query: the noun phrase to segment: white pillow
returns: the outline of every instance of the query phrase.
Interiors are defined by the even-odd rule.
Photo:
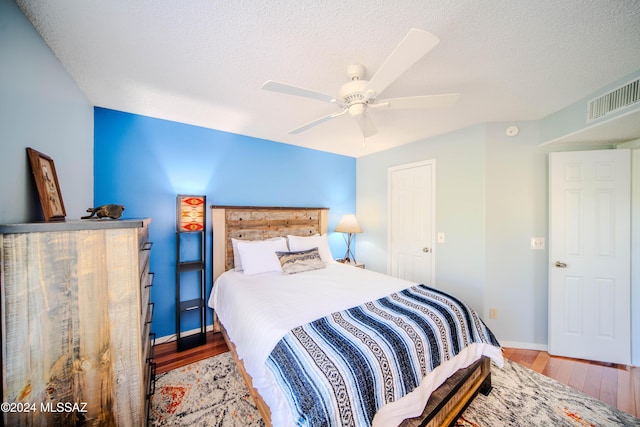
[[[285,239],[282,237],[276,237],[262,240],[246,240],[231,238],[234,260],[234,267],[235,271],[243,271],[241,255],[238,251],[238,242],[259,243],[265,241],[272,241],[276,240]]]
[[[234,262],[234,267],[236,271],[242,271],[242,267],[240,255],[239,254],[237,245],[240,240],[232,238],[232,243]]]
[[[237,243],[237,248],[241,261],[244,274],[253,275],[269,272],[282,271],[280,263],[276,253],[277,251],[286,252],[288,250],[285,238],[276,238],[278,239],[259,241],[247,241],[239,240]]]
[[[290,251],[303,251],[317,247],[321,258],[324,263],[333,262],[333,257],[329,248],[327,235],[301,236],[288,235],[289,247]]]

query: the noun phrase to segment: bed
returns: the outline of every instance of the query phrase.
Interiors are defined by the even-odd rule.
[[[208,304],[214,310],[214,331],[222,333],[250,392],[267,426],[314,425],[313,420],[321,420],[324,425],[435,426],[452,424],[479,391],[487,393],[491,390],[490,359],[502,367],[502,352],[494,336],[472,311],[467,313],[464,303],[436,289],[333,261],[326,241],[328,208],[281,208],[212,206],[214,286]],[[416,332],[424,323],[443,339],[421,336]],[[381,330],[394,340],[376,341]],[[264,256],[265,251],[279,256]]]

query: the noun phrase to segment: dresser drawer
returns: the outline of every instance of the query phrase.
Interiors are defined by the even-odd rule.
[[[143,328],[142,345],[142,352],[143,362],[146,363],[152,359],[153,359],[153,342],[155,339],[155,335],[151,331],[151,323],[146,323]]]
[[[150,296],[151,288],[153,285],[153,281],[155,276],[154,273],[147,273],[146,277],[143,278],[140,285],[140,299],[141,303],[140,308],[140,312],[143,319],[146,319],[145,312],[146,314],[146,308],[150,301]]]
[[[138,237],[139,259],[139,271],[141,282],[143,281],[145,273],[149,271],[150,251],[153,243],[149,241],[148,228],[146,225],[138,229]]]
[[[149,241],[149,233],[148,226],[146,225],[144,226],[139,228],[138,231],[138,245],[141,250],[145,245],[145,243]]]
[[[150,265],[150,253],[152,242],[146,241],[144,246],[140,248],[139,255],[139,270],[140,280],[143,280],[145,274],[149,271]]]
[[[143,313],[141,317],[141,339],[144,340],[148,338],[151,328],[155,306],[152,302],[147,304],[147,305],[143,307]]]
[[[157,365],[154,361],[149,361],[145,367],[145,373],[144,375],[146,387],[145,410],[146,425],[149,425],[150,414],[151,396],[155,394],[156,376],[156,371]]]

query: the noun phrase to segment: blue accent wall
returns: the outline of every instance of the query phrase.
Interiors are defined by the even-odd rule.
[[[224,205],[329,207],[329,241],[334,257],[343,257],[346,248],[342,234],[332,232],[343,214],[356,212],[356,160],[350,157],[179,123],[96,107],[94,111],[94,205],[113,203],[123,204],[126,208],[123,218],[151,217],[150,239],[153,243],[150,268],[155,275],[151,296],[155,304],[153,328],[159,338],[175,334],[175,273],[176,235],[175,231],[176,195],[207,195],[207,205]],[[206,299],[211,291],[211,238],[210,209],[207,209],[207,254]],[[208,309],[206,322],[211,325],[212,313]]]

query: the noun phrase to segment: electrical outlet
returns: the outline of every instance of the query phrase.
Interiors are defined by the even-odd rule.
[[[491,319],[497,319],[498,313],[498,312],[497,308],[490,308],[489,313],[490,320]]]

